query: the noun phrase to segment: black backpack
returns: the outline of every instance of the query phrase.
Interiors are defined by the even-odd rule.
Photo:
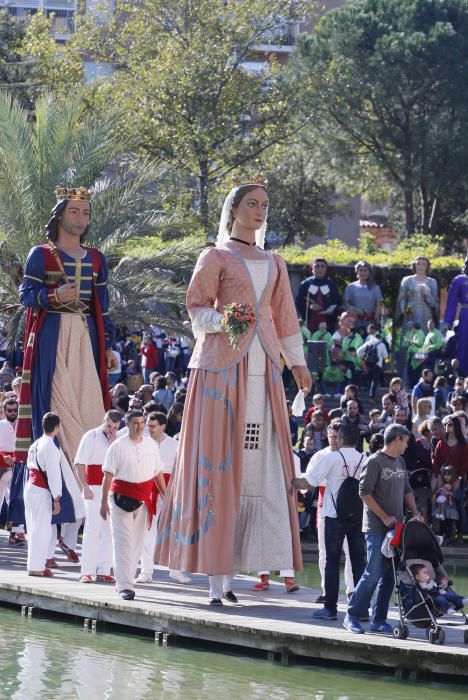
[[[377,348],[381,341],[377,343],[369,344],[364,353],[364,360],[367,366],[376,365],[378,364],[378,352]]]
[[[359,495],[359,481],[355,476],[361,464],[364,454],[361,458],[352,475],[350,473],[344,455],[339,451],[345,466],[347,476],[340,486],[336,496],[336,500],[332,497],[338,520],[345,524],[349,525],[356,524],[362,521],[363,509],[363,503]]]

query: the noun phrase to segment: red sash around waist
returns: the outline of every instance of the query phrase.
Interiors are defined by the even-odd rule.
[[[134,499],[141,501],[146,505],[148,512],[148,520],[149,528],[151,527],[153,515],[155,514],[156,500],[158,491],[153,479],[143,482],[135,483],[117,479],[113,479],[111,483],[110,493],[121,494]]]
[[[0,451],[0,468],[12,468],[13,466],[13,462],[11,465],[7,464],[4,458],[6,456],[10,456],[14,458],[15,453],[14,452],[6,451]]]
[[[94,485],[102,485],[104,475],[102,469],[102,465],[96,464],[90,464],[85,466],[85,474],[87,483],[89,486]]]
[[[48,485],[46,476],[45,476],[37,469],[29,469],[29,476],[28,481],[32,484],[41,488],[48,489]]]

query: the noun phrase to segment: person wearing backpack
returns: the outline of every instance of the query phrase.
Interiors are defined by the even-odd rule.
[[[359,428],[353,424],[340,424],[337,450],[326,454],[319,461],[311,462],[303,478],[293,480],[293,485],[297,488],[306,488],[326,483],[321,516],[325,518],[325,543],[326,555],[325,578],[325,600],[323,609],[313,611],[313,619],[328,620],[337,620],[337,606],[339,591],[340,561],[343,543],[346,537],[348,545],[354,582],[356,586],[365,568],[366,561],[364,536],[362,532],[362,523],[363,505],[359,495],[359,479],[365,456],[356,450],[356,445],[359,439]]]
[[[363,360],[367,368],[369,384],[369,400],[374,404],[377,390],[381,383],[384,362],[388,357],[388,351],[385,344],[381,339],[379,329],[370,324],[368,328],[370,337],[362,346],[357,349],[357,353]]]
[[[404,426],[394,423],[385,428],[383,449],[372,455],[367,459],[360,478],[359,493],[365,505],[363,524],[367,548],[367,560],[366,567],[349,603],[343,626],[352,633],[358,634],[366,632],[359,621],[367,614],[372,597],[376,592],[369,632],[393,635],[393,626],[387,622],[388,609],[394,585],[394,578],[391,561],[381,553],[381,547],[387,533],[404,519],[404,505],[411,512],[412,516],[421,520],[410,484],[407,470],[402,456],[407,448],[410,433]]]

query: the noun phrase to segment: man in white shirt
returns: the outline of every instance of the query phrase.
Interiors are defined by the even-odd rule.
[[[60,452],[54,441],[60,426],[60,419],[55,413],[46,413],[42,420],[44,434],[30,446],[27,459],[27,465],[29,472],[29,478],[24,490],[24,501],[28,543],[27,568],[29,576],[53,576],[52,571],[46,567],[46,561],[51,542],[55,543],[56,529],[52,527],[51,520],[53,515],[57,515],[60,511],[60,500],[62,493],[62,478],[60,462]]]
[[[110,575],[112,564],[112,541],[109,520],[103,520],[100,513],[102,490],[102,483],[104,476],[102,468],[108,448],[114,442],[121,418],[120,411],[110,410],[105,414],[103,424],[86,432],[81,439],[75,458],[75,466],[79,480],[82,486],[86,512],[81,557],[81,583],[90,583],[94,580],[99,582],[114,583],[115,579]]]
[[[166,486],[167,486],[175,464],[177,452],[178,441],[166,434],[165,430],[167,422],[167,418],[165,414],[161,412],[151,412],[146,419],[146,427],[151,438],[158,444],[161,462],[163,467],[163,474]],[[145,534],[143,550],[140,563],[141,567],[140,574],[136,580],[139,583],[147,583],[152,581],[154,562],[154,554],[157,531],[157,518],[154,516],[151,527]],[[183,573],[175,570],[170,570],[169,576],[181,583],[188,583],[192,580]],[[156,508],[158,514],[162,505],[162,496],[159,494],[157,499]]]
[[[134,585],[134,574],[143,549],[145,528],[151,526],[152,504],[156,498],[157,491],[164,495],[166,489],[158,446],[153,439],[143,435],[145,421],[142,410],[132,410],[127,413],[125,418],[128,429],[128,435],[117,439],[108,449],[103,466],[104,478],[102,486],[101,515],[105,521],[110,515],[113,548],[114,570],[119,595],[125,600],[133,600],[135,596]]]
[[[317,535],[319,555],[318,563],[321,579],[321,595],[314,601],[317,603],[325,603],[325,573],[326,559],[325,536],[325,519],[323,515],[323,504],[325,489],[325,485],[319,485],[319,491],[317,513]],[[327,434],[329,445],[312,456],[308,466],[312,466],[319,462],[323,457],[331,452],[338,450],[339,429],[340,425],[338,421],[330,424],[327,429]],[[344,580],[348,599],[354,590],[354,583],[348,547],[346,538],[343,544],[343,551],[345,555]]]
[[[337,620],[337,605],[339,590],[339,572],[341,553],[345,536],[347,540],[355,585],[357,585],[364,570],[366,561],[366,553],[365,540],[362,531],[362,505],[358,493],[359,478],[364,459],[364,455],[355,449],[359,436],[358,427],[353,424],[342,424],[339,429],[338,448],[314,463],[310,463],[303,479],[294,479],[296,488],[326,484],[322,509],[322,516],[325,520],[325,543],[326,555],[325,578],[325,600],[323,609],[314,611],[313,619]],[[341,503],[340,488],[348,477],[356,480],[356,495],[358,503],[358,512],[344,514],[339,512]]]

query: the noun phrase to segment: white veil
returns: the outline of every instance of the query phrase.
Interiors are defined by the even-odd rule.
[[[231,234],[228,229],[229,218],[235,196],[240,187],[236,186],[230,192],[226,198],[223,206],[219,225],[217,241],[215,246],[219,247],[223,246],[229,239]],[[256,244],[261,248],[264,248],[264,242],[267,223],[266,218],[265,221],[261,228],[256,230],[255,235]]]

